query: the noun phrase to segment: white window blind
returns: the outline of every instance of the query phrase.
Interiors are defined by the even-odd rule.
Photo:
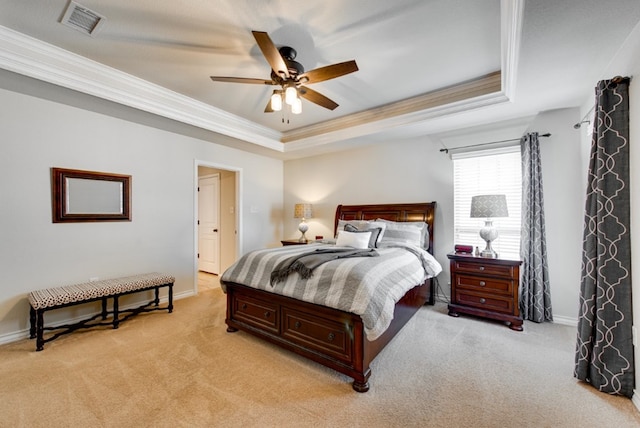
[[[521,162],[519,145],[498,151],[480,151],[457,156],[453,155],[454,171],[454,244],[473,245],[483,251],[487,243],[479,236],[479,231],[484,225],[484,219],[470,217],[471,201],[472,196],[488,194],[506,194],[509,218],[493,218],[493,225],[499,230],[499,236],[492,244],[493,249],[501,256],[518,256],[520,248],[521,212]]]

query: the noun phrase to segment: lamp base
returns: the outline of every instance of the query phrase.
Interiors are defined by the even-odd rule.
[[[481,257],[492,258],[497,258],[498,254],[492,249],[491,242],[498,238],[498,230],[493,227],[493,223],[491,219],[487,219],[485,222],[485,226],[480,230],[480,235],[482,239],[486,241],[486,246],[484,250],[480,254]]]
[[[303,243],[309,242],[308,241],[306,237],[305,234],[308,229],[308,226],[304,220],[304,218],[299,225],[297,229],[301,232],[301,236],[298,240],[298,242]]]
[[[498,258],[498,254],[491,248],[490,242],[487,242],[487,246],[480,254],[481,257],[488,258]]]

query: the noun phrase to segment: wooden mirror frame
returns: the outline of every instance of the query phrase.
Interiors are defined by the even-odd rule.
[[[131,221],[131,176],[127,175],[70,169],[56,168],[51,168],[52,192],[52,211],[54,223],[67,222],[92,222],[115,221]],[[68,203],[72,195],[68,186],[68,179],[81,179],[114,182],[121,183],[121,190],[120,199],[121,207],[120,212],[115,213],[109,212],[68,212]]]

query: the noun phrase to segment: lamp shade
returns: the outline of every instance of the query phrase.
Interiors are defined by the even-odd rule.
[[[288,105],[292,106],[297,98],[297,91],[295,87],[293,86],[287,86],[285,90],[285,101]]]
[[[470,218],[485,218],[504,217],[508,217],[508,213],[506,199],[506,195],[480,195],[472,197]]]
[[[312,204],[295,204],[294,211],[294,218],[312,218]]]
[[[281,111],[282,109],[282,96],[280,92],[276,90],[274,90],[272,95],[271,98],[271,109],[274,111]]]
[[[300,98],[296,98],[291,106],[291,110],[292,114],[301,114],[302,110],[302,103]]]

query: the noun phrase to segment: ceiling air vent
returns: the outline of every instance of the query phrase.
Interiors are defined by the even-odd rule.
[[[90,10],[83,6],[71,1],[68,6],[60,22],[69,27],[88,35],[94,36],[103,24],[106,18]]]

